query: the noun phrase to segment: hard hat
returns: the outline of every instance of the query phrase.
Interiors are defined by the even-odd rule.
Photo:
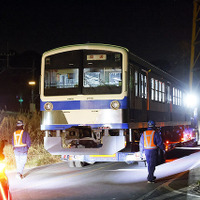
[[[22,120],[18,120],[16,125],[19,127],[24,125]]]
[[[153,120],[149,120],[151,121],[148,121],[148,127],[151,128],[155,127],[155,122]]]

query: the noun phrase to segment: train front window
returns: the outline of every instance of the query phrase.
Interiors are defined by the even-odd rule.
[[[83,60],[84,60],[83,65],[83,84],[82,93],[85,94],[117,94],[121,93],[122,85],[122,55],[119,53],[112,52],[108,51],[96,50],[88,50],[83,52],[84,57]]]
[[[121,69],[119,68],[113,68],[115,69],[109,68],[86,68],[84,69],[83,78],[83,93],[86,94],[101,94],[120,93],[121,91],[121,80],[122,82],[121,73]]]
[[[46,88],[52,88],[50,87],[61,88],[73,88],[78,87],[78,81],[79,73],[79,69],[75,68],[76,69],[61,69],[47,70],[45,73],[45,84]]]
[[[119,53],[107,51],[95,50],[75,50],[77,51],[72,51],[56,54],[45,58],[45,66],[44,89],[44,95],[47,96],[71,95],[82,94],[117,94],[121,93],[122,87],[122,55]]]

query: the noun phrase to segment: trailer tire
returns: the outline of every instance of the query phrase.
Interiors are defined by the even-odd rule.
[[[85,166],[85,162],[79,161],[75,161],[74,164],[75,162],[75,167],[79,167],[77,168],[84,167]]]
[[[75,167],[75,162],[73,161],[68,161],[68,166],[71,168]]]
[[[146,161],[139,161],[138,163],[138,167],[147,167],[147,165]]]

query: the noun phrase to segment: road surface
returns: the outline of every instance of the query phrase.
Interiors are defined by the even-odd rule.
[[[29,169],[25,169],[25,177],[22,181],[15,178],[15,172],[9,172],[8,174],[13,200],[41,200],[45,199],[52,200],[59,200],[63,199],[70,200],[135,200],[151,199],[153,200],[172,199],[200,199],[198,195],[191,193],[188,186],[195,181],[200,180],[200,175],[195,174],[195,170],[200,166],[200,151],[189,156],[188,156],[157,166],[155,174],[157,178],[157,183],[153,184],[147,184],[146,178],[147,176],[147,167],[139,167],[136,163],[129,165],[125,163],[100,163],[92,165],[89,165],[83,168],[69,168],[66,163],[62,163]]]

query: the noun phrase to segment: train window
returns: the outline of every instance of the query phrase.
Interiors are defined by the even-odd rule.
[[[79,69],[75,68],[73,69],[59,69],[55,70],[51,69],[50,70],[46,70],[45,75],[45,88],[74,88],[78,86],[78,83]]]
[[[121,72],[110,72],[109,75],[109,83],[112,85],[116,85],[117,83],[118,87],[120,85],[122,80],[121,76]]]
[[[175,104],[175,88],[173,88],[173,104]]]
[[[54,96],[84,94],[120,94],[122,90],[122,54],[109,51],[97,50],[76,50],[74,51],[69,51],[49,56],[45,58],[45,62],[44,93],[45,96]]]
[[[100,85],[100,72],[91,72],[90,69],[84,69],[84,73],[83,86],[86,87],[96,87]]]
[[[144,76],[144,96],[146,100],[147,98],[147,78],[148,77]]]
[[[158,80],[155,80],[155,101],[158,101]]]
[[[177,88],[177,105],[180,105],[180,101],[179,90]]]
[[[116,68],[112,69],[108,68],[100,69],[102,68],[84,68],[83,73],[83,87],[86,88],[92,88],[94,93],[94,88],[100,86],[98,89],[100,89],[100,87],[109,87],[114,86],[118,87],[121,86],[121,80],[122,82],[121,73],[121,69]]]
[[[165,100],[165,83],[162,83],[162,101],[164,104]]]
[[[151,100],[154,100],[155,86],[154,82],[154,78],[151,78]]]
[[[182,94],[181,90],[178,90],[178,95],[177,98],[179,107],[180,106],[182,106]]]
[[[162,98],[162,92],[161,94],[162,90],[162,83],[163,82],[159,81],[159,102],[161,102]]]
[[[178,93],[176,88],[173,87],[173,103],[174,105],[178,105],[178,94],[176,93]]]
[[[140,97],[143,98],[144,96],[144,77],[142,73],[141,75],[141,84],[140,93]]]
[[[167,103],[170,103],[171,101],[170,87],[171,86],[167,86]]]
[[[135,71],[135,96],[138,96],[138,73],[139,72]]]

